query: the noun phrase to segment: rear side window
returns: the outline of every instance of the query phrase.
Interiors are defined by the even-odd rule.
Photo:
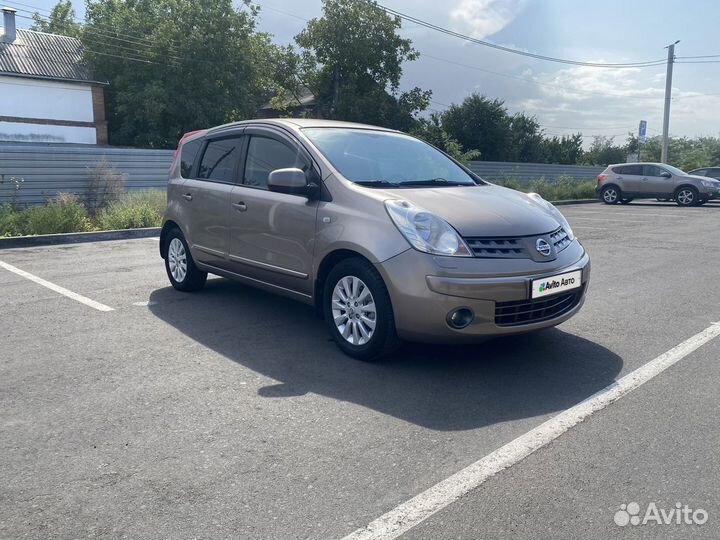
[[[203,155],[198,172],[198,178],[221,182],[231,183],[235,181],[235,173],[241,149],[241,139],[238,137],[215,140],[211,140],[208,144]]]
[[[624,175],[642,175],[642,165],[625,165],[623,166],[615,167],[613,170],[614,173]]]
[[[270,172],[283,168],[297,168],[307,171],[309,167],[297,149],[277,140],[259,136],[254,136],[250,139],[243,183],[247,185],[266,189]]]
[[[190,178],[196,159],[198,153],[201,147],[201,140],[196,140],[183,144],[181,151],[181,176],[185,178]]]

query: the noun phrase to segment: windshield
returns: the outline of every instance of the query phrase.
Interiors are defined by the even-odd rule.
[[[474,179],[463,169],[437,149],[415,138],[402,134],[364,129],[340,128],[307,128],[302,131],[342,175],[349,180],[361,184],[382,187],[396,187],[456,185],[477,185]]]
[[[672,173],[673,175],[678,176],[683,176],[688,174],[680,169],[666,164],[662,164],[662,168],[663,167]]]

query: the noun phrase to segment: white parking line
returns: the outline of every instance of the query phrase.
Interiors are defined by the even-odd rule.
[[[606,222],[629,223],[647,223],[646,221],[634,220],[628,220],[608,218],[607,219],[597,218],[592,218],[577,216],[567,216],[565,217],[571,221],[581,219],[579,220],[598,221]]]
[[[576,405],[568,409],[439,483],[347,536],[342,540],[390,540],[398,537],[476,488],[496,474],[516,464],[537,450],[547,445],[596,412],[615,402],[669,368],[706,343],[720,335],[720,322],[712,325]]]
[[[43,279],[18,268],[2,261],[0,261],[0,267],[45,287],[67,297],[100,311],[108,312],[114,310],[112,308],[81,295],[47,281]]]

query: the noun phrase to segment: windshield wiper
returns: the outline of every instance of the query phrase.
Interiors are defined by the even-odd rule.
[[[433,178],[435,179],[403,181],[399,186],[467,186],[476,185],[473,183],[452,181],[442,178]]]
[[[363,180],[353,182],[358,185],[369,187],[398,187],[398,184],[396,183],[383,180]]]

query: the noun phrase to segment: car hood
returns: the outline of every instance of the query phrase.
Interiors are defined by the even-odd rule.
[[[689,174],[684,177],[689,178],[696,180],[701,180],[713,182],[720,184],[720,181],[714,178],[710,177]]]
[[[471,187],[440,187],[434,188],[381,190],[391,198],[403,199],[432,212],[443,218],[457,230],[461,236],[470,237],[486,236],[491,237],[528,236],[544,234],[555,230],[562,225],[550,212],[545,205],[518,191],[494,185],[482,185]]]

